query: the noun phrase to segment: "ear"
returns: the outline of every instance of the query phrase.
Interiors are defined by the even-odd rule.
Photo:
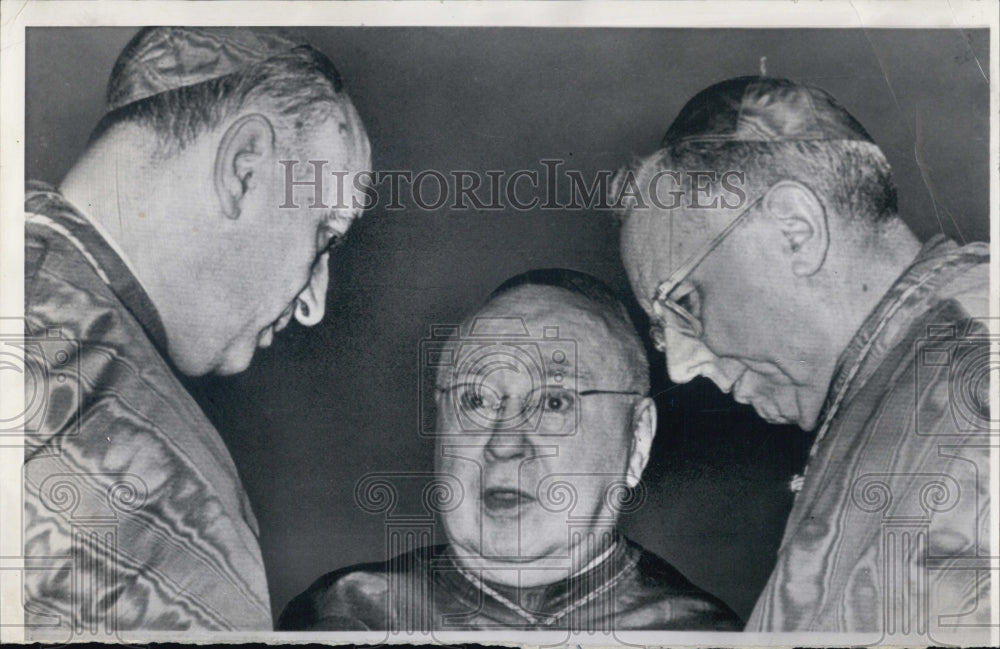
[[[649,460],[652,442],[655,434],[657,422],[657,412],[655,403],[650,397],[645,397],[637,402],[633,407],[632,414],[632,425],[630,452],[626,479],[629,487],[634,488],[639,482]]]
[[[781,181],[770,188],[764,198],[764,207],[767,214],[771,215],[785,240],[784,253],[790,257],[792,271],[797,276],[802,277],[814,275],[824,264],[829,244],[829,233],[826,215],[822,204],[811,189],[797,181]]]
[[[263,114],[252,114],[240,118],[230,125],[223,136],[217,148],[214,170],[214,187],[223,213],[228,219],[239,219],[242,199],[253,185],[253,177],[263,171],[262,164],[274,150],[275,142],[274,130],[271,123]]]

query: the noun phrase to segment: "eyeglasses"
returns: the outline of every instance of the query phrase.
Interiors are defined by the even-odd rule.
[[[664,281],[659,284],[652,300],[654,319],[650,329],[650,335],[656,349],[661,352],[666,352],[664,324],[668,312],[674,316],[675,329],[680,333],[693,338],[700,339],[704,333],[703,325],[700,319],[687,308],[669,296],[683,280],[717,248],[725,239],[763,199],[763,195],[756,199],[739,214],[700,251],[689,258]]]
[[[324,232],[329,235],[329,238],[325,244],[317,253],[317,260],[324,254],[332,252],[335,249],[343,245],[347,238],[347,231],[339,232],[328,226],[324,226]]]
[[[481,384],[466,383],[439,389],[452,405],[458,415],[475,423],[481,429],[522,430],[528,429],[551,433],[565,432],[570,422],[578,421],[578,409],[581,398],[598,395],[644,396],[636,391],[591,389],[579,391],[561,386],[545,386],[534,389],[518,401],[518,407],[508,412],[508,405],[512,400],[510,395],[498,393]]]
[[[323,225],[324,233],[330,237],[321,248],[319,248],[314,257],[311,267],[315,268],[325,254],[332,253],[333,250],[342,246],[347,238],[347,231],[340,233],[336,232],[333,228]]]

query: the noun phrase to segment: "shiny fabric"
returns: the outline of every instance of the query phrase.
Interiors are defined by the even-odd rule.
[[[286,606],[277,626],[281,630],[386,630],[390,631],[539,630],[597,631],[632,630],[700,630],[739,631],[742,625],[736,615],[722,602],[693,585],[668,563],[632,542],[622,538],[608,558],[580,574],[544,586],[517,588],[486,582],[485,588],[476,576],[460,571],[448,546],[427,546],[400,555],[384,563],[362,564],[328,573]]]
[[[819,88],[780,78],[746,76],[720,82],[700,92],[685,105],[669,128],[662,141],[664,147],[687,142],[774,142],[852,140],[872,143],[872,139],[862,126],[827,92]]]
[[[235,467],[220,436],[178,380],[165,357],[163,327],[148,297],[126,266],[88,222],[51,187],[31,183],[26,193],[25,261],[26,339],[44,380],[26,386],[26,393],[46,395],[37,430],[26,447],[23,479],[25,498],[25,554],[32,569],[25,572],[24,599],[31,639],[68,639],[72,627],[75,639],[110,639],[119,630],[230,630],[271,628],[269,598],[258,540],[258,527]]]
[[[967,634],[974,644],[985,642],[989,613],[989,461],[988,433],[989,343],[984,323],[970,318],[988,315],[988,246],[978,243],[960,247],[940,236],[930,241],[865,322],[842,355],[831,386],[817,445],[789,518],[775,568],[749,620],[747,631],[827,631],[872,633],[871,642],[934,644],[950,642],[956,633]]]
[[[303,40],[291,38],[287,33],[273,29],[237,28],[157,27],[140,31],[126,47],[119,57],[112,75],[107,94],[109,112],[131,103],[168,91],[216,79],[236,72],[306,44]]]

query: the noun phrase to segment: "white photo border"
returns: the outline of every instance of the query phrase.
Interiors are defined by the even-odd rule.
[[[1000,6],[996,0],[939,2],[808,0],[637,2],[510,2],[385,2],[157,1],[137,2],[121,0],[81,1],[5,0],[0,6],[0,262],[0,321],[5,333],[16,332],[23,318],[23,190],[25,174],[25,29],[38,26],[140,26],[149,24],[275,26],[408,26],[748,28],[989,28],[990,130],[990,209],[991,289],[990,320],[994,327],[993,355],[999,354],[995,325],[1000,316],[1000,204],[998,173],[1000,169],[998,30]],[[580,644],[613,646],[623,641],[635,645],[748,646],[849,645],[865,643],[865,636],[837,634],[791,634],[634,632],[605,636],[568,636],[562,632],[506,633],[480,632],[401,636],[392,643],[469,642],[516,646]],[[0,642],[23,642],[21,596],[22,545],[21,472],[24,447],[0,441]],[[385,633],[276,633],[228,633],[185,636],[185,641],[359,644],[385,641]],[[0,391],[3,412],[21,412],[24,384],[14,372],[0,372]],[[992,645],[1000,645],[1000,588],[991,588]],[[991,446],[991,494],[1000,494],[1000,447]],[[178,641],[177,634],[129,633],[128,641]],[[1000,534],[990,538],[993,573],[1000,578]],[[1000,413],[1000,389],[991,389],[991,411]],[[991,520],[999,520],[1000,498],[991,502]]]

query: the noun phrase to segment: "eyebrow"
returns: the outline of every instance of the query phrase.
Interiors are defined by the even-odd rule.
[[[324,225],[330,225],[337,222],[341,220],[345,220],[337,210],[331,209],[324,213],[322,218]]]

